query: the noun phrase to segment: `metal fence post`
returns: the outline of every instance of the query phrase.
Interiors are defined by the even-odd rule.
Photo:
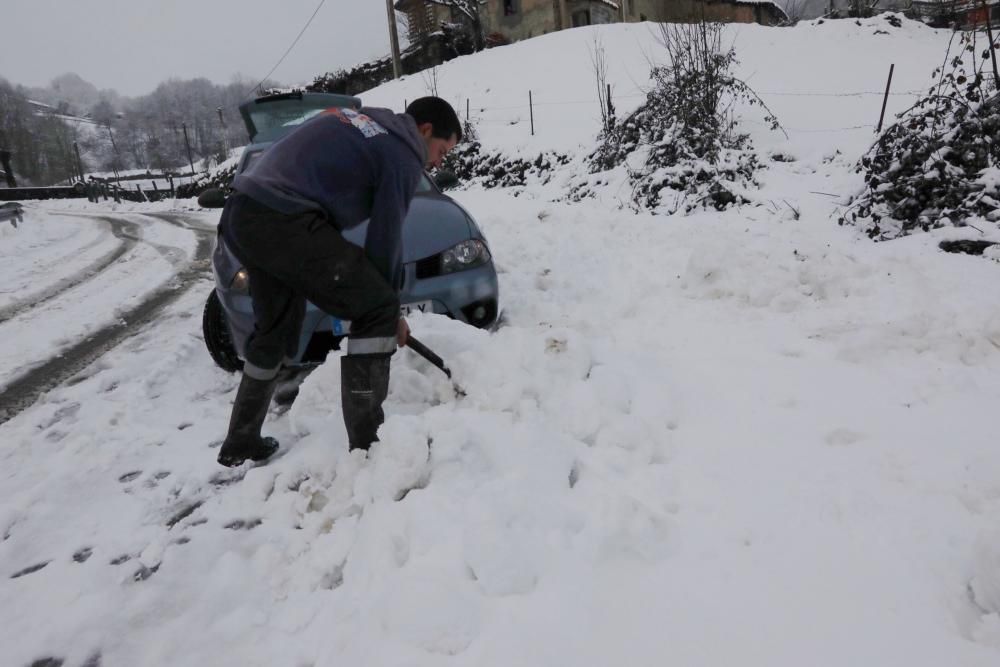
[[[876,133],[880,133],[882,128],[884,117],[894,69],[894,64],[891,63],[885,91],[879,122],[877,128]]]
[[[531,134],[533,137],[535,133],[534,129],[533,108],[533,104],[532,93],[529,89],[529,108],[531,127]]]

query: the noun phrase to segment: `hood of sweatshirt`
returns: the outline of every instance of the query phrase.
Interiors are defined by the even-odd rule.
[[[427,149],[423,138],[420,134],[414,119],[407,114],[398,114],[389,109],[373,107],[362,107],[359,112],[367,115],[405,143],[420,161],[421,166],[426,165],[427,159]]]

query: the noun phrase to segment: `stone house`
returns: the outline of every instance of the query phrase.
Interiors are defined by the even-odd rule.
[[[913,0],[910,4],[907,14],[935,27],[948,28],[954,26],[961,28],[970,29],[982,28],[988,23],[995,24],[1000,21],[1000,0]]]
[[[649,21],[664,22],[686,22],[705,18],[712,21],[754,23],[777,25],[786,20],[785,14],[772,0],[481,0],[480,15],[485,34],[494,36],[492,41],[516,41],[567,28],[608,23]],[[407,16],[410,42],[415,42],[438,28],[442,22],[461,22],[463,16],[448,3],[437,0],[397,0],[395,7]]]

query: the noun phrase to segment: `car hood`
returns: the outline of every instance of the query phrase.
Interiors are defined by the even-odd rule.
[[[443,195],[427,194],[414,197],[403,226],[403,263],[410,263],[442,252],[461,242],[472,238],[472,228],[465,211],[449,198]],[[361,224],[344,232],[344,238],[355,244],[363,247],[367,231],[368,220]]]

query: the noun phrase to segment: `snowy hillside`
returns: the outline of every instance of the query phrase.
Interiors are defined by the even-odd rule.
[[[608,665],[993,667],[1000,663],[1000,460],[995,421],[1000,393],[1000,262],[938,251],[942,238],[984,238],[977,230],[941,230],[877,245],[835,218],[860,179],[852,167],[872,141],[889,63],[897,65],[888,114],[905,109],[941,60],[949,36],[906,21],[897,29],[880,19],[802,24],[790,29],[732,26],[741,71],[783,123],[789,138],[745,118],[759,152],[795,160],[766,162],[758,205],[668,217],[622,210],[614,189],[576,205],[561,198],[564,173],[547,185],[454,193],[482,226],[499,269],[505,325],[486,333],[434,315],[411,318],[413,333],[446,359],[467,395],[459,399],[444,376],[408,351],[395,354],[385,424],[369,458],[346,452],[336,354],[307,378],[291,408],[274,408],[264,428],[283,448],[267,466],[226,470],[214,463],[238,379],[214,367],[201,341],[200,314],[212,277],[192,274],[218,213],[182,210],[192,202],[107,206],[64,201],[28,207],[24,224],[0,232],[6,262],[0,268],[0,331],[6,342],[1,383],[76,345],[143,295],[173,282],[170,266],[192,284],[158,318],[0,427],[0,637],[5,665],[175,665],[329,667],[344,665],[604,666]],[[464,109],[467,97],[484,143],[512,154],[590,151],[600,123],[587,47],[598,32],[609,55],[619,111],[638,104],[657,45],[647,25],[619,25],[562,32],[454,61],[438,69],[438,92]],[[428,92],[424,77],[412,76],[364,94],[364,103],[396,107]],[[73,276],[113,250],[115,239],[129,241],[115,280],[73,283]],[[31,311],[17,311],[41,283],[74,285]],[[112,237],[101,220],[116,216],[127,233]],[[535,102],[536,135],[531,137],[527,90]]]
[[[887,118],[913,104],[915,92],[925,92],[933,69],[941,64],[950,34],[904,19],[901,28],[894,27],[882,16],[856,23],[852,20],[811,21],[788,30],[736,23],[726,28],[726,42],[734,45],[741,63],[736,72],[754,88],[774,112],[792,138],[786,142],[783,134],[770,132],[753,114],[745,120],[756,142],[766,150],[788,148],[823,152],[836,150],[855,156],[872,143],[890,64],[896,64]],[[589,147],[601,125],[590,53],[596,36],[608,52],[608,82],[613,84],[613,99],[621,117],[641,102],[649,84],[649,62],[663,64],[666,57],[653,23],[593,27],[559,32],[447,63],[437,69],[437,91],[464,114],[468,98],[471,117],[486,145],[518,148],[530,154],[545,150],[571,151],[583,144]],[[424,72],[364,93],[364,103],[401,109],[404,101],[428,94],[432,76]],[[529,89],[534,103],[535,137],[530,134]]]

